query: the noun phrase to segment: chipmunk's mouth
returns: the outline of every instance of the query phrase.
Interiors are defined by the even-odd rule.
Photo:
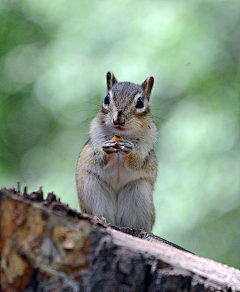
[[[123,131],[128,130],[124,127],[119,126],[115,127],[115,128],[120,131]]]
[[[125,132],[126,133],[132,130],[132,128],[128,126],[115,125],[114,128],[114,130],[118,132],[118,131],[121,132]]]
[[[125,132],[133,130],[131,129],[133,128],[129,127],[118,126],[120,125],[116,126],[115,125],[114,129],[122,132],[125,131]]]

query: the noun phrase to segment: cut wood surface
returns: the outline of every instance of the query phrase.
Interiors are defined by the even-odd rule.
[[[60,202],[53,193],[48,194],[47,199],[43,201],[43,195],[41,190],[28,195],[25,188],[23,195],[13,189],[2,189],[0,193],[1,221],[0,245],[1,259],[1,282],[0,291],[25,291],[29,292],[34,291],[135,291],[189,291],[193,292],[202,291],[240,291],[240,271],[209,259],[203,258],[183,250],[164,240],[156,238],[155,242],[135,237],[113,229],[108,225],[88,215],[70,209],[67,205]],[[147,234],[141,231],[144,236],[148,238]],[[155,238],[150,233],[149,238]]]

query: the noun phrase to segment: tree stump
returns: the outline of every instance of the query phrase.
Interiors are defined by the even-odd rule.
[[[80,291],[147,291],[151,292],[158,291],[187,291],[191,292],[204,291],[240,291],[240,271],[222,264],[190,253],[171,243],[146,232],[114,227],[126,233],[115,230],[97,219],[71,209],[67,205],[60,202],[53,193],[48,194],[47,199],[43,201],[43,195],[41,189],[28,195],[25,188],[23,195],[14,189],[3,189],[0,191],[1,223],[0,251],[1,255],[1,282],[0,291],[20,292],[71,291],[75,292]]]

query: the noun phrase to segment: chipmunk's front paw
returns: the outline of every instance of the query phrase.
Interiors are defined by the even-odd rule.
[[[119,152],[118,142],[116,141],[115,141],[109,140],[111,141],[106,141],[103,145],[102,147],[103,151],[107,153],[108,154],[116,153]]]
[[[119,142],[119,148],[121,153],[124,154],[128,154],[133,150],[134,146],[131,142],[127,141],[121,141],[123,142]]]
[[[132,151],[134,146],[133,145],[131,142],[127,141],[119,141],[109,140],[111,141],[107,141],[104,143],[102,148],[104,152],[106,152],[108,154],[117,153],[128,154]]]

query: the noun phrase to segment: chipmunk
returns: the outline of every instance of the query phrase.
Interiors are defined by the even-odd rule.
[[[157,175],[157,160],[153,148],[155,142],[157,137],[157,129],[152,119],[150,112],[151,93],[154,82],[154,76],[148,77],[140,86],[129,82],[118,82],[113,73],[110,71],[106,73],[107,89],[103,103],[99,111],[91,123],[90,130],[90,137],[81,152],[78,161],[76,175],[77,189],[80,207],[81,211],[100,218],[103,217],[112,224],[118,226],[151,231],[155,220],[155,210],[153,200],[153,194],[154,186]]]

